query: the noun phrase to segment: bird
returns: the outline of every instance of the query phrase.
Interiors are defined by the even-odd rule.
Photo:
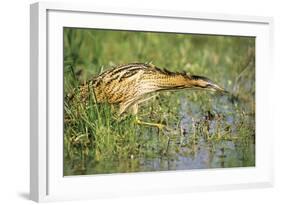
[[[139,104],[152,98],[150,95],[159,92],[186,89],[197,89],[213,91],[221,93],[228,92],[208,78],[203,76],[194,75],[184,72],[172,72],[165,68],[160,68],[151,63],[130,63],[116,66],[103,72],[77,88],[80,95],[81,101],[86,102],[90,95],[89,94],[92,89],[96,103],[106,103],[119,106],[118,116],[120,116],[126,112],[131,111],[133,115],[137,116]],[[137,123],[140,124],[155,126],[162,129],[163,125],[156,123],[143,122],[136,118]]]

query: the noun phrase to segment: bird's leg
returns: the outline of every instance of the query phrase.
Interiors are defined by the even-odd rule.
[[[137,124],[143,125],[156,127],[160,130],[161,130],[166,126],[164,124],[158,123],[154,123],[146,122],[139,120],[137,116],[136,115],[136,120]]]
[[[131,108],[132,108],[132,111],[133,115],[137,115],[138,111],[138,103],[134,104]]]
[[[150,126],[156,127],[160,130],[161,130],[166,126],[164,125],[159,123],[155,123],[145,122],[140,120],[137,115],[138,109],[138,105],[137,103],[132,106],[133,114],[135,115],[136,123],[141,125]]]

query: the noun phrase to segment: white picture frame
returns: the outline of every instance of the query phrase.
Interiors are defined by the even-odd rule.
[[[273,186],[273,135],[270,128],[271,124],[272,113],[267,112],[262,108],[270,106],[268,95],[268,87],[262,86],[264,79],[269,79],[272,68],[273,32],[273,18],[267,17],[247,16],[176,11],[166,11],[113,8],[97,8],[93,5],[60,3],[40,3],[31,4],[30,21],[30,144],[30,198],[36,202],[58,200],[87,199],[103,197],[126,196],[134,195],[214,190]],[[256,167],[250,168],[174,171],[165,172],[122,174],[64,177],[62,171],[62,145],[63,141],[62,130],[62,106],[63,98],[62,79],[63,75],[62,52],[62,29],[65,26],[91,28],[106,28],[115,29],[197,33],[204,34],[247,35],[256,36],[256,135],[257,139],[256,150]]]

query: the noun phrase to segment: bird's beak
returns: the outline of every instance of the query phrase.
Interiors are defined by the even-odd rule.
[[[216,92],[220,94],[228,94],[228,91],[227,91],[216,84],[212,83],[211,83],[209,87],[210,89],[211,90]]]
[[[197,87],[208,90],[213,91],[220,94],[224,94],[228,93],[227,91],[215,83],[211,80],[205,77],[201,76],[192,75],[192,80],[194,80],[195,87]]]
[[[210,87],[213,91],[222,92],[225,90],[216,84],[212,84],[214,83],[210,84]]]

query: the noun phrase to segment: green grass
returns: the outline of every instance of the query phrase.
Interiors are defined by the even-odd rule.
[[[160,131],[155,128],[142,126],[135,124],[135,116],[128,114],[119,119],[115,114],[118,107],[105,104],[96,104],[93,91],[89,93],[90,97],[87,104],[77,101],[71,103],[65,100],[64,105],[64,175],[90,174],[147,171],[173,170],[199,168],[250,166],[255,166],[255,39],[250,37],[240,37],[178,34],[116,31],[88,29],[64,28],[64,94],[72,92],[80,84],[97,75],[110,66],[134,62],[151,62],[159,67],[166,68],[172,71],[185,71],[193,74],[207,76],[233,94],[232,96],[220,96],[204,91],[191,91],[165,92],[157,94],[155,98],[148,101],[141,105],[139,112],[139,118],[149,122],[159,122],[167,125],[171,130]],[[204,164],[200,159],[204,157],[209,162]],[[75,94],[79,99],[79,93]]]

